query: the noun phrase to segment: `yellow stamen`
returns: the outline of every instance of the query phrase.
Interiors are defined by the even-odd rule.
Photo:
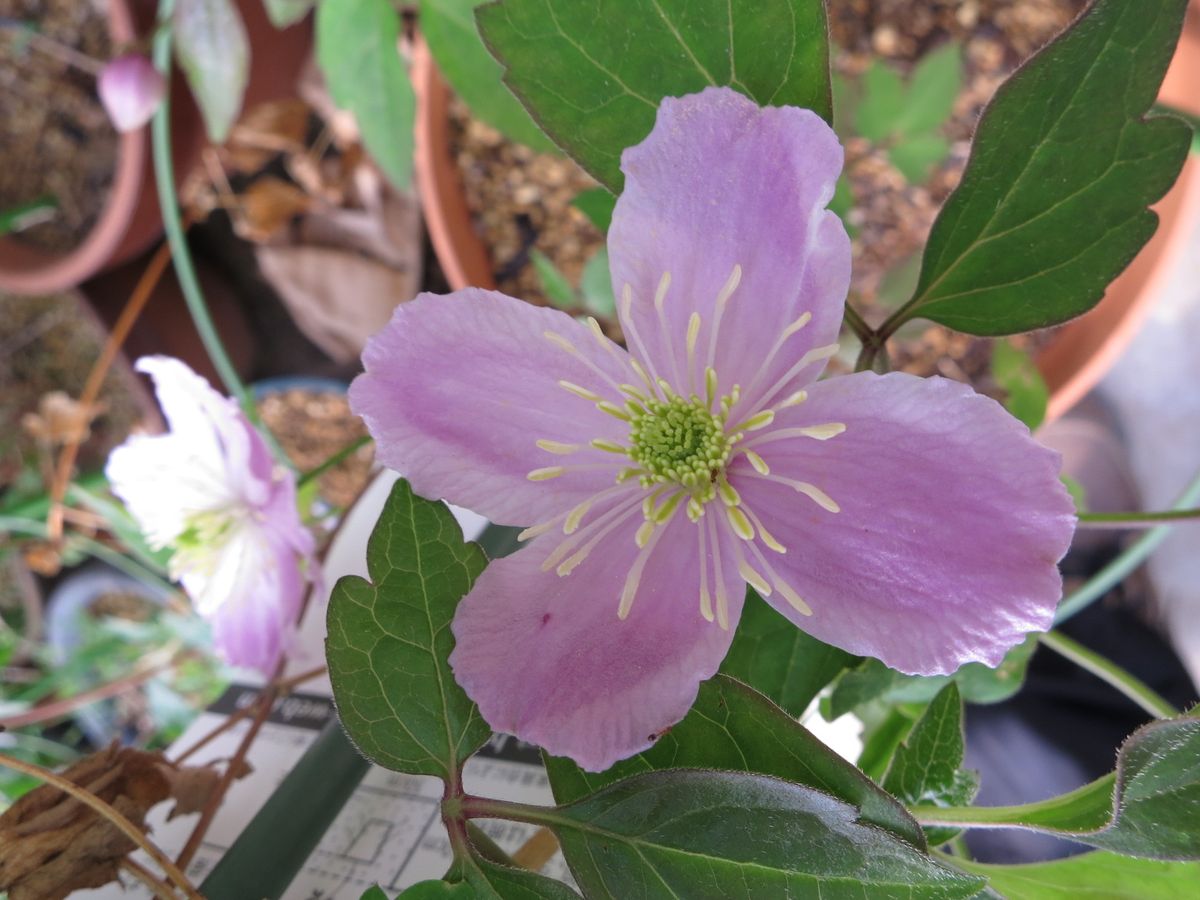
[[[778,405],[780,409],[792,407],[799,405],[806,401],[808,397],[807,391],[803,390],[798,390],[792,394]]]
[[[847,429],[844,423],[831,422],[818,425],[805,427],[797,430],[803,435],[818,440],[823,441],[828,440],[841,434]]]
[[[627,454],[629,449],[617,443],[606,439],[596,438],[589,443],[591,447],[607,452],[623,455]]]
[[[578,451],[581,447],[577,444],[572,444],[549,440],[537,440],[536,445],[541,449],[552,454],[563,455],[567,455]]]
[[[606,400],[602,400],[596,403],[598,409],[623,421],[627,422],[631,421],[630,417],[627,411]]]
[[[560,387],[577,396],[595,403],[599,403],[602,399],[599,395],[592,391],[568,381],[560,380],[558,383]]]
[[[763,458],[756,452],[752,450],[746,450],[744,453],[748,460],[756,471],[763,475],[769,474],[769,467]]]
[[[739,508],[735,506],[726,507],[726,515],[735,534],[743,540],[750,541],[754,539],[755,533],[753,526],[743,511]]]
[[[749,418],[735,430],[750,431],[759,430],[769,425],[774,421],[775,415],[774,410],[765,410]]]
[[[556,346],[574,356],[578,356],[579,352],[569,340],[556,332],[549,330],[543,331],[543,337]]]
[[[768,582],[743,558],[739,562],[738,570],[743,579],[754,588],[762,597],[768,597],[772,593],[772,589]]]
[[[661,312],[663,308],[665,297],[671,282],[671,276],[669,271],[665,271],[661,277],[655,293],[654,302],[656,309]]]
[[[540,481],[552,479],[561,476],[565,471],[564,467],[558,466],[550,467],[535,469],[528,473],[527,479],[533,481]]]

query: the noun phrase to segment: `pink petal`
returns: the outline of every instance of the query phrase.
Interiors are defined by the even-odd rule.
[[[366,420],[382,462],[406,475],[417,493],[474,509],[496,522],[527,525],[555,515],[613,484],[617,473],[628,460],[587,446],[595,438],[624,441],[628,426],[560,386],[560,379],[584,387],[621,404],[615,385],[632,380],[624,351],[607,341],[607,351],[585,325],[558,311],[535,307],[494,292],[469,289],[445,296],[423,295],[398,307],[390,323],[368,343],[363,355],[365,370],[350,387],[350,406]],[[581,445],[585,449],[565,457],[539,448],[538,439]],[[528,474],[537,468],[584,466],[547,481],[529,481]],[[577,357],[546,338],[547,331],[567,339],[579,351]]]
[[[770,478],[782,477],[816,485],[841,507],[831,513],[809,498],[756,475],[742,456],[731,479],[745,501],[787,549],[786,555],[770,554],[771,562],[812,609],[811,617],[801,616],[774,594],[770,600],[806,632],[853,653],[874,656],[896,669],[915,674],[947,673],[972,660],[994,666],[1027,632],[1048,630],[1062,589],[1056,564],[1068,549],[1074,528],[1073,504],[1059,479],[1060,455],[1037,444],[1025,428],[993,401],[947,379],[861,373],[812,385],[807,402],[782,412],[771,429],[749,442],[770,467]],[[780,429],[843,422],[845,432],[822,442],[809,437],[769,438]]]
[[[128,53],[106,64],[100,74],[97,84],[98,94],[115,128],[121,132],[133,131],[145,125],[154,114],[165,92],[165,83],[162,76],[147,57],[141,54]]]
[[[726,566],[723,579],[729,595],[731,628],[725,631],[699,614],[699,530],[681,514],[666,526],[645,567],[631,611],[623,622],[616,614],[627,575],[638,552],[633,532],[643,519],[637,506],[634,517],[596,547],[580,566],[565,577],[541,571],[540,564],[562,535],[545,535],[514,555],[492,562],[460,606],[452,625],[457,645],[450,658],[454,674],[492,728],[537,744],[553,754],[569,756],[586,769],[597,771],[650,746],[663,731],[683,717],[695,699],[699,683],[715,673],[728,648],[742,605],[745,587],[731,565]]]
[[[850,274],[850,243],[838,217],[826,209],[842,166],[843,152],[831,128],[813,112],[792,107],[764,108],[728,88],[709,88],[698,94],[663,100],[654,129],[644,142],[625,151],[622,161],[626,187],[615,208],[608,243],[614,287],[619,299],[625,283],[632,288],[632,316],[622,318],[632,354],[650,359],[657,371],[683,391],[688,391],[687,328],[693,310],[702,322],[690,375],[701,386],[717,298],[737,264],[742,277],[721,319],[715,365],[723,393],[738,383],[749,401],[783,376],[807,351],[836,341]],[[793,336],[763,365],[772,341],[807,311],[813,320]],[[781,390],[794,389],[814,379],[824,366],[821,360],[792,375]],[[655,310],[654,297],[664,271],[672,276],[662,306],[665,329]]]
[[[279,545],[266,555],[259,569],[239,592],[231,595],[210,617],[215,647],[220,655],[232,665],[254,669],[271,678],[284,652],[292,642],[306,586],[296,553],[289,546]]]

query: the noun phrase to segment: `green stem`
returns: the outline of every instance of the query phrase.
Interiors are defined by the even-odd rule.
[[[297,478],[297,487],[302,487],[340,464],[359,450],[372,442],[373,438],[369,435],[364,435],[351,443],[341,448],[314,468],[303,473]]]
[[[468,818],[487,818],[511,820],[535,825],[552,827],[564,821],[555,808],[467,795],[461,798],[460,808],[462,815]]]
[[[105,562],[137,580],[160,587],[173,594],[176,588],[157,574],[134,560],[110,548],[103,544],[81,535],[71,535],[68,540],[68,544],[95,558]],[[39,539],[49,539],[46,525],[43,521],[7,516],[0,516],[0,534],[7,533],[22,534]]]
[[[1181,714],[1169,702],[1135,676],[1116,664],[1058,631],[1052,631],[1040,636],[1039,640],[1041,644],[1048,647],[1088,671],[1115,688],[1155,718],[1171,718]]]
[[[519,864],[510,857],[493,839],[477,826],[469,822],[466,825],[466,832],[475,851],[483,858],[495,863],[513,868],[520,868]]]
[[[152,148],[155,176],[163,223],[179,282],[188,308],[206,351],[229,393],[238,400],[248,418],[261,428],[261,421],[252,396],[238,375],[223,345],[206,305],[187,243],[175,188],[175,177],[171,152],[170,115],[171,42],[172,32],[169,27],[161,27],[156,32],[153,42],[153,60],[168,85],[152,121]],[[159,7],[159,22],[167,23],[175,5],[174,0],[161,0]]]
[[[966,828],[1022,828],[1040,830],[1059,830],[1052,825],[1065,817],[1064,810],[1070,811],[1069,820],[1080,826],[1079,831],[1094,830],[1091,826],[1100,827],[1111,815],[1115,773],[1110,773],[1097,780],[1066,794],[1033,803],[1010,806],[941,807],[917,805],[909,808],[910,812],[922,826],[946,826]]]
[[[1200,518],[1200,508],[1161,511],[1116,513],[1078,513],[1079,526],[1084,528],[1111,529],[1129,529],[1148,528],[1177,521]]]
[[[1109,564],[1086,583],[1061,602],[1055,620],[1057,625],[1073,616],[1109,591],[1114,586],[1119,583],[1146,560],[1166,538],[1170,531],[1170,525],[1164,524],[1150,529]],[[1200,472],[1198,472],[1173,504],[1172,511],[1187,510],[1200,501]]]
[[[867,344],[872,339],[874,332],[858,312],[847,302],[844,307],[844,322],[856,335],[863,344]]]

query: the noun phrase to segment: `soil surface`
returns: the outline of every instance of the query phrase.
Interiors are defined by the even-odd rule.
[[[886,276],[908,266],[912,275],[936,214],[961,177],[978,117],[998,86],[1028,56],[1064,29],[1086,4],[1087,0],[829,0],[830,27],[835,41],[834,70],[851,78],[861,74],[874,58],[884,58],[906,73],[922,55],[952,40],[963,46],[964,87],[944,131],[952,152],[923,185],[911,185],[889,162],[885,152],[860,137],[846,140],[846,170],[855,202],[847,218],[854,231],[852,301],[870,323],[877,326],[903,297],[888,297]],[[584,264],[604,239],[570,202],[576,194],[596,184],[571,161],[514,144],[473,118],[459,102],[451,110],[452,144],[478,228],[493,256],[499,289],[538,304],[547,303],[529,259],[530,247],[543,251],[574,282]],[[992,343],[919,322],[905,327],[888,345],[894,368],[922,375],[938,374],[972,383],[985,392],[996,391],[989,374]],[[1048,332],[1014,338],[1014,343],[1034,352],[1048,341]],[[844,355],[833,363],[851,368],[858,348],[850,335]]]
[[[344,447],[367,433],[362,420],[351,412],[346,395],[295,388],[263,397],[258,404],[264,423],[275,436],[288,457],[301,472],[314,468]],[[368,482],[374,457],[372,445],[362,448],[318,479],[319,494],[329,503],[338,508],[348,508]]]
[[[0,91],[4,111],[0,121],[0,213],[45,197],[54,198],[55,210],[49,219],[13,235],[14,239],[49,252],[66,252],[78,245],[98,220],[110,189],[119,139],[97,97],[95,76],[65,61],[50,42],[56,42],[97,61],[106,61],[114,53],[108,36],[106,4],[85,0],[0,0]],[[31,37],[26,24],[40,35]]]

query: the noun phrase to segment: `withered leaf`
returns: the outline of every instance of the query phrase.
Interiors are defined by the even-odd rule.
[[[0,816],[0,892],[8,891],[9,900],[61,900],[76,890],[101,886],[117,879],[119,864],[137,845],[96,811],[51,785],[42,785],[24,796]],[[160,754],[119,747],[115,744],[83,759],[63,772],[62,776],[105,801],[134,824],[145,830],[145,814],[160,801],[175,799],[171,817],[197,811],[207,803],[221,776],[216,769],[177,767]]]

